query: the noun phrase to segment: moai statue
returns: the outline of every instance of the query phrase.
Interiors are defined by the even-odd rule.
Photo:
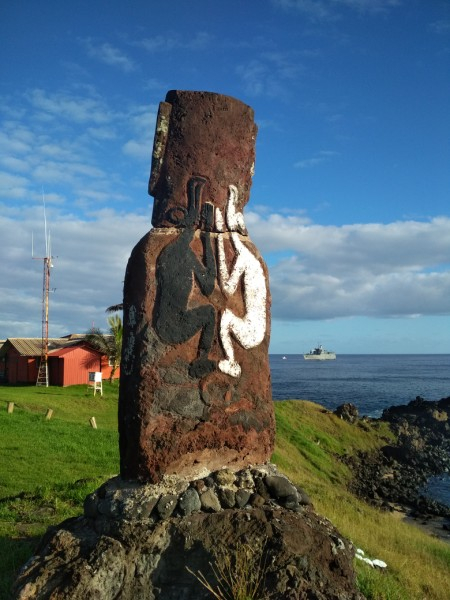
[[[248,236],[242,210],[248,201],[254,166],[256,129],[252,108],[233,98],[208,92],[171,91],[160,105],[154,142],[149,192],[154,198],[152,228],[134,248],[128,263],[124,287],[124,332],[120,383],[119,420],[121,475],[123,479],[157,483],[167,474],[194,479],[224,466],[235,470],[269,460],[273,450],[275,430],[268,353],[270,330],[270,298],[267,269],[258,251]]]

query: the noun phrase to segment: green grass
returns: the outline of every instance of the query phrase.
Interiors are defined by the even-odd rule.
[[[6,599],[17,569],[32,555],[38,541],[48,526],[81,513],[83,498],[118,471],[117,400],[117,384],[104,383],[104,397],[96,396],[83,385],[64,388],[48,388],[0,386],[0,556],[4,557],[0,563],[0,600]],[[385,572],[376,571],[355,560],[359,587],[369,600],[447,600],[450,575],[450,545],[435,539],[389,514],[369,507],[350,494],[346,487],[352,473],[337,457],[379,447],[392,437],[385,424],[350,425],[317,405],[307,402],[287,401],[275,403],[277,423],[277,442],[273,460],[283,472],[307,491],[318,513],[330,519],[344,536],[348,537],[370,557],[383,559],[389,565]],[[96,418],[98,429],[92,429],[88,421],[92,415]],[[9,401],[15,402],[14,413],[8,414],[6,408]],[[53,417],[49,421],[44,418],[48,407],[53,409]]]
[[[4,468],[0,468],[0,498],[17,494],[23,491],[31,491],[42,481],[47,485],[70,483],[81,478],[103,476],[118,472],[117,397],[117,384],[104,384],[104,396],[94,395],[86,386],[74,386],[66,388],[57,388],[0,386],[0,446]],[[6,409],[8,402],[14,402],[14,411],[9,415]],[[94,415],[96,419],[97,429],[91,428],[89,420]],[[45,417],[48,407],[53,410],[52,418],[47,421]]]
[[[17,569],[32,555],[39,539],[49,525],[57,524],[67,518],[80,514],[85,496],[118,471],[119,463],[117,424],[117,403],[118,385],[103,382],[103,397],[84,386],[72,386],[67,388],[24,386],[0,386],[0,557],[0,600],[6,599]],[[14,411],[9,415],[7,411],[8,402],[14,402]],[[48,407],[54,411],[51,420],[45,419]],[[92,428],[89,421],[92,416],[96,418],[97,429]]]
[[[450,545],[434,538],[390,513],[375,509],[360,501],[347,491],[347,484],[351,477],[351,471],[337,457],[362,451],[369,451],[387,443],[393,437],[384,423],[363,423],[351,425],[341,420],[321,407],[309,402],[287,401],[275,403],[277,426],[277,444],[273,459],[282,471],[307,491],[318,513],[325,516],[348,538],[358,547],[363,549],[369,557],[384,560],[388,565],[387,571],[377,571],[359,561],[355,561],[359,587],[369,600],[448,600],[450,575]]]

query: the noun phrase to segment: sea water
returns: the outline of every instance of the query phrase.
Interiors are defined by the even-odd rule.
[[[378,418],[384,409],[394,405],[405,404],[419,396],[427,400],[437,400],[450,396],[450,355],[338,355],[336,360],[305,360],[302,355],[286,355],[285,359],[280,355],[270,355],[273,398],[277,400],[292,399],[310,400],[333,410],[343,403],[352,402],[358,409],[360,414]]]
[[[335,410],[340,404],[351,402],[357,407],[360,415],[380,417],[384,409],[396,405],[407,404],[418,396],[428,400],[439,400],[450,396],[450,355],[338,355],[336,360],[317,361],[304,359],[302,355],[270,355],[273,399],[277,400],[292,399],[308,400],[318,403],[331,410]],[[445,476],[431,480],[432,496],[450,506],[450,477]]]

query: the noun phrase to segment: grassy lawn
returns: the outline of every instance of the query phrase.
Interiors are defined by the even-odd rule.
[[[12,387],[0,386],[0,445],[3,465],[0,469],[0,498],[34,490],[35,486],[43,483],[47,486],[64,483],[71,483],[78,479],[109,475],[118,472],[117,399],[117,384],[110,385],[105,383],[103,397],[88,390],[86,386],[72,386],[67,388],[51,387]],[[14,402],[14,411],[9,415],[6,409],[8,402]],[[98,429],[91,428],[89,420],[94,415]],[[54,410],[51,419],[47,420],[45,416],[48,408]]]
[[[63,388],[48,388],[0,386],[0,557],[0,599],[7,599],[10,586],[17,568],[32,554],[37,541],[49,525],[58,523],[70,516],[81,514],[84,496],[118,471],[117,400],[118,385],[105,383],[103,398],[82,386]],[[368,424],[350,425],[316,405],[308,402],[286,401],[275,403],[277,422],[277,444],[273,459],[280,469],[307,491],[318,513],[330,519],[340,531],[373,558],[380,558],[388,564],[387,572],[378,572],[358,562],[356,566],[361,590],[371,600],[445,600],[449,598],[450,564],[450,546],[395,518],[391,515],[368,507],[346,491],[346,484],[351,476],[347,467],[338,460],[337,456],[378,447],[391,437],[384,424]],[[14,402],[14,411],[8,415],[7,402]],[[91,428],[89,420],[94,415],[98,429]],[[45,417],[48,407],[53,410],[52,418],[47,421]]]

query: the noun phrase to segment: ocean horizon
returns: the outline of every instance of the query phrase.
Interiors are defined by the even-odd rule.
[[[338,354],[336,360],[317,361],[305,360],[302,354],[269,354],[272,382],[272,392],[274,400],[299,399],[313,401],[331,410],[348,401],[356,405],[361,415],[379,417],[384,409],[395,405],[406,404],[418,396],[428,400],[438,400],[450,396],[450,354]]]

